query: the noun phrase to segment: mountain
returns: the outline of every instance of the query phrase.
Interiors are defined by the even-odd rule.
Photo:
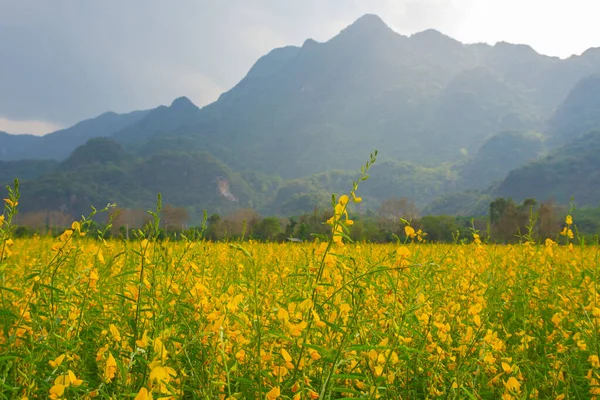
[[[0,161],[0,183],[9,183],[16,177],[22,180],[30,180],[38,177],[53,170],[58,166],[58,162],[51,160],[20,160],[16,161]]]
[[[115,166],[125,166],[131,162],[131,156],[124,151],[120,144],[109,138],[99,137],[89,140],[86,144],[75,149],[68,158],[61,163],[57,169],[60,171],[74,171],[80,168],[92,168],[96,166],[114,165]]]
[[[96,137],[108,137],[128,126],[142,119],[149,112],[145,111],[136,111],[126,114],[118,114],[111,112],[107,112],[95,118],[80,122],[71,127],[42,136],[26,135],[12,135],[0,131],[0,159],[5,161],[27,159],[47,159],[60,160],[64,159],[77,147]]]
[[[568,204],[572,195],[579,206],[589,205],[596,206],[600,205],[600,129],[589,133],[558,149],[546,157],[540,160],[510,172],[506,178],[493,191],[494,196],[512,198],[519,202],[529,197],[533,197],[541,201],[552,199],[560,204]]]
[[[600,164],[595,160],[600,159],[600,150],[598,146],[600,127],[600,74],[594,74],[581,78],[546,123],[545,134],[522,131],[504,131],[489,138],[475,155],[454,166],[454,171],[459,177],[459,192],[443,194],[424,208],[423,212],[434,214],[473,215],[485,211],[481,205],[496,197],[507,197],[520,201],[532,197],[542,201],[550,199],[565,206],[573,195],[578,205],[597,205],[600,200],[600,191],[596,190],[596,169]]]
[[[594,129],[600,129],[600,74],[593,74],[580,80],[570,92],[566,99],[557,109],[549,121],[547,132],[549,138],[549,142],[554,146],[558,146],[563,145],[589,132]]]
[[[155,136],[171,133],[177,133],[177,131],[187,126],[192,126],[189,120],[200,110],[187,97],[181,97],[174,100],[170,106],[160,106],[150,111],[135,123],[130,124],[114,134],[114,138],[120,142],[128,145],[141,144]]]
[[[479,216],[488,214],[490,204],[494,198],[489,194],[474,190],[467,190],[465,191],[455,192],[440,196],[426,206],[422,211],[422,215],[436,215],[469,216]]]
[[[528,46],[499,43],[493,46],[481,44],[465,45],[432,29],[407,37],[392,31],[378,16],[366,15],[328,41],[321,43],[309,39],[300,47],[289,46],[276,49],[259,59],[244,78],[215,102],[199,110],[189,107],[176,114],[169,106],[159,114],[152,113],[114,136],[131,149],[137,142],[147,154],[146,139],[160,143],[160,137],[170,137],[169,142],[160,145],[181,145],[172,137],[183,136],[192,148],[208,151],[236,170],[277,171],[284,179],[295,179],[329,170],[347,170],[372,149],[380,149],[382,159],[417,163],[432,166],[464,160],[464,151],[475,153],[490,136],[505,130],[542,131],[548,118],[578,80],[600,69],[600,60],[593,51],[564,60],[540,55]]]
[[[468,189],[476,189],[480,190],[487,189],[494,182],[505,178],[511,170],[518,168],[538,159],[545,152],[544,137],[541,133],[517,131],[503,131],[489,138],[471,159],[458,168],[458,173],[461,179],[462,186]]]
[[[464,44],[435,30],[427,30],[407,37],[396,33],[376,15],[365,15],[323,44],[309,39],[300,47],[291,46],[275,49],[259,59],[242,80],[213,103],[200,110],[186,98],[176,99],[172,104],[121,119],[120,123],[85,137],[111,136],[124,145],[127,150],[144,156],[164,149],[180,149],[183,142],[195,151],[207,151],[235,170],[276,171],[285,179],[299,178],[329,170],[350,169],[372,149],[381,149],[381,159],[416,163],[431,166],[464,160],[464,152],[475,153],[489,137],[503,130],[542,131],[548,118],[580,79],[600,70],[600,54],[595,48],[565,60],[538,54],[531,47],[500,42],[493,46],[482,44]],[[64,159],[77,145],[86,142],[79,133],[80,140],[69,147],[61,143],[62,154],[56,155],[57,150],[36,152],[34,146],[25,154],[5,149],[3,159],[36,158]],[[60,134],[56,133],[43,138],[47,142]],[[35,139],[23,137],[22,141]]]
[[[146,158],[137,158],[125,152],[119,143],[107,138],[96,138],[77,148],[70,157],[55,167],[53,171],[29,180],[22,180],[21,185],[22,196],[20,206],[22,212],[46,210],[60,210],[76,218],[83,214],[89,214],[90,206],[103,207],[110,203],[117,203],[120,207],[149,209],[153,208],[157,193],[163,193],[164,202],[179,206],[185,206],[194,211],[196,216],[206,209],[216,212],[225,212],[240,208],[253,206],[254,192],[239,174],[235,173],[218,160],[206,153],[165,151]]]
[[[250,206],[267,213],[294,214],[328,202],[331,192],[347,191],[357,168],[375,148],[381,156],[371,172],[372,178],[362,185],[365,208],[376,208],[384,198],[405,196],[433,213],[451,211],[453,202],[463,202],[453,208],[464,214],[469,205],[481,209],[486,197],[502,193],[520,195],[537,188],[522,171],[531,160],[550,166],[543,155],[597,127],[600,49],[592,49],[564,60],[537,54],[531,47],[500,42],[493,46],[482,44],[464,44],[432,29],[406,37],[393,31],[377,15],[365,15],[323,44],[308,38],[302,46],[287,46],[273,50],[259,59],[240,82],[213,103],[200,109],[183,96],[169,105],[123,115],[108,113],[43,137],[0,133],[0,160],[31,159],[55,159],[61,164],[48,164],[46,171],[34,163],[5,166],[6,173],[26,175],[24,208],[57,207],[76,215],[92,204],[115,202],[127,207],[151,208],[157,191],[165,194],[166,201],[195,210],[206,208],[215,213]],[[538,175],[566,165],[554,165],[531,173],[539,180],[550,179]],[[580,150],[592,158],[593,147]],[[565,186],[564,194],[574,188]]]
[[[359,196],[364,197],[360,207],[364,210],[377,208],[384,199],[397,197],[405,197],[421,208],[442,193],[448,193],[454,189],[457,180],[445,167],[429,168],[405,162],[384,161],[374,164],[369,172],[370,178],[360,184]],[[344,171],[329,171],[310,176],[286,181],[278,189],[275,197],[268,207],[269,212],[287,215],[296,215],[301,213],[310,212],[316,207],[329,207],[332,193],[346,193],[352,186],[352,182],[357,179],[357,173]]]

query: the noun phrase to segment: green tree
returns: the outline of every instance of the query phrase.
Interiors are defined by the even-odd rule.
[[[256,238],[267,241],[274,241],[282,231],[281,224],[277,217],[266,217],[259,222],[254,229],[253,233]]]

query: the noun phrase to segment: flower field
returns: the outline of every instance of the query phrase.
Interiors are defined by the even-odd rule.
[[[414,398],[589,398],[600,393],[598,274],[598,247],[521,244],[513,246],[483,245],[477,239],[466,245],[409,244],[387,245],[319,243],[287,244],[126,241],[99,241],[81,236],[77,222],[59,238],[5,239],[1,269],[0,375],[3,398],[230,398],[265,399]]]
[[[332,199],[331,233],[311,243],[208,242],[199,237],[170,242],[158,240],[160,195],[151,225],[134,240],[104,240],[104,232],[89,236],[92,215],[74,223],[58,237],[12,238],[12,220],[18,209],[18,182],[10,189],[0,221],[0,398],[103,399],[268,399],[498,399],[588,399],[600,395],[600,306],[598,292],[600,249],[579,238],[571,215],[566,218],[560,245],[549,238],[541,245],[525,235],[518,245],[484,244],[475,230],[471,241],[452,244],[426,243],[426,234],[408,225],[396,244],[350,243],[347,233],[353,224],[347,207],[362,200],[354,193],[374,159],[373,155],[349,194]]]

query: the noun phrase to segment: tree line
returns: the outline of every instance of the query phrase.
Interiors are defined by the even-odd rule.
[[[542,241],[548,238],[558,239],[564,223],[564,216],[569,213],[575,215],[577,232],[589,236],[600,234],[600,208],[573,210],[550,201],[540,203],[534,199],[527,199],[519,204],[511,199],[499,198],[490,203],[488,216],[463,217],[442,215],[419,216],[418,206],[405,197],[385,198],[376,210],[367,210],[350,216],[355,221],[349,233],[351,240],[386,243],[404,239],[404,228],[408,223],[416,230],[426,233],[423,239],[430,242],[449,243],[472,240],[473,233],[477,232],[490,243],[514,243],[524,240]],[[205,214],[203,220],[193,223],[186,208],[167,204],[161,209],[160,237],[178,239],[183,235],[187,237],[201,237],[212,241],[243,240],[276,241],[281,242],[291,239],[309,241],[320,235],[327,235],[331,228],[323,222],[331,217],[331,210],[315,207],[312,212],[292,217],[262,216],[253,209],[239,209],[227,215]],[[16,236],[45,235],[58,235],[73,222],[73,217],[61,211],[38,211],[20,214],[16,220],[18,226]],[[100,229],[104,229],[110,221],[111,226],[108,232],[112,237],[128,239],[135,235],[136,230],[145,229],[151,221],[150,215],[142,209],[113,209],[106,219],[93,222]]]

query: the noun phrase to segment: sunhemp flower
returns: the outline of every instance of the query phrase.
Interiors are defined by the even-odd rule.
[[[343,195],[338,199],[338,203],[334,206],[334,214],[331,218],[326,221],[326,223],[332,226],[333,241],[337,244],[343,245],[342,239],[343,235],[343,229],[342,224],[349,226],[355,223],[349,218],[347,210],[347,205],[349,202],[349,195]]]
[[[521,385],[518,380],[514,377],[510,377],[507,381],[504,382],[504,385],[509,391],[520,392]]]
[[[54,360],[50,360],[48,364],[54,368],[56,368],[61,365],[65,357],[65,354],[63,354],[59,356]]]
[[[144,387],[142,387],[139,391],[134,400],[153,400],[153,396],[151,392],[150,392]]]
[[[109,352],[108,358],[106,362],[104,373],[104,377],[106,382],[107,383],[111,382],[114,378],[116,374],[117,368],[117,364],[115,359],[111,353]]]
[[[57,399],[63,396],[65,390],[65,386],[61,384],[56,384],[51,387],[49,391],[49,398],[52,399]]]
[[[5,198],[4,201],[9,207],[14,208],[18,205],[18,202],[14,201],[10,200],[12,199]]]
[[[351,193],[353,200],[353,202],[358,203],[359,203],[363,200],[362,199],[361,197],[357,197],[354,191],[351,192]]]
[[[573,231],[569,228],[566,225],[560,233],[562,236],[566,236],[571,239],[575,238],[574,237]]]
[[[281,393],[279,387],[273,387],[266,395],[266,399],[269,400],[277,400]]]

